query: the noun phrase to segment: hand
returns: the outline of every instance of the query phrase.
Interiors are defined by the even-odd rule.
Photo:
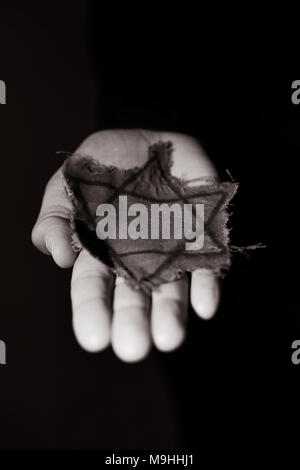
[[[32,243],[43,253],[51,255],[56,263],[63,268],[73,267],[71,286],[71,295],[73,311],[73,328],[79,344],[87,351],[96,352],[104,349],[111,343],[117,356],[127,362],[134,362],[143,359],[149,351],[153,342],[160,351],[170,351],[178,347],[184,339],[189,299],[189,288],[187,276],[179,281],[164,284],[150,296],[140,291],[133,290],[120,278],[116,278],[107,267],[83,249],[78,256],[71,248],[69,218],[72,207],[66,195],[62,182],[64,177],[60,168],[48,182],[39,216],[32,232]],[[183,177],[192,184],[200,184],[195,178],[216,177],[216,171],[199,144],[194,138],[184,135],[165,132],[155,132],[143,130],[115,130],[98,132],[87,138],[76,151],[90,156],[105,164],[125,168],[143,165],[147,159],[147,148],[157,141],[172,141],[174,145],[172,173],[178,177]],[[219,288],[217,280],[210,271],[202,269],[193,272],[191,277],[190,300],[195,311],[202,319],[209,319],[214,315],[219,301]]]

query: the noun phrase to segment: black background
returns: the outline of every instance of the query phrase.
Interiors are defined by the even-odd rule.
[[[1,292],[0,337],[7,345],[7,365],[0,367],[0,449],[133,449],[205,447],[208,442],[243,439],[246,429],[253,429],[252,441],[264,443],[266,436],[284,431],[280,418],[296,420],[298,368],[291,363],[291,343],[300,337],[298,282],[299,245],[298,218],[298,173],[300,108],[291,103],[291,84],[297,76],[282,80],[276,74],[263,77],[250,46],[242,55],[238,46],[226,42],[226,35],[216,38],[214,27],[202,29],[207,19],[193,11],[174,8],[166,16],[149,5],[140,10],[121,12],[116,5],[109,11],[103,2],[68,1],[41,3],[31,1],[1,4],[0,29],[0,78],[7,84],[7,104],[0,108],[1,189]],[[227,168],[241,186],[233,204],[232,239],[233,245],[247,245],[262,242],[268,248],[234,257],[232,269],[223,283],[223,300],[216,318],[209,322],[200,321],[191,311],[187,341],[181,349],[170,355],[154,351],[143,363],[128,365],[120,362],[109,349],[100,354],[90,355],[79,348],[72,334],[69,292],[70,271],[63,271],[31,246],[30,233],[38,212],[44,187],[48,179],[61,162],[56,150],[74,150],[87,135],[99,129],[115,127],[139,127],[177,130],[198,136],[225,179]]]

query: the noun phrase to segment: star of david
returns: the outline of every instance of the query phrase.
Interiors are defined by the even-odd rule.
[[[158,278],[160,274],[167,268],[171,266],[177,258],[183,255],[187,257],[214,257],[228,254],[228,248],[224,242],[214,233],[211,227],[213,221],[220,211],[224,209],[228,201],[232,196],[221,185],[203,186],[189,192],[189,188],[185,187],[185,191],[181,191],[179,185],[174,184],[174,178],[161,165],[160,152],[153,152],[143,167],[130,173],[119,185],[114,185],[108,182],[104,182],[101,177],[91,180],[86,176],[82,175],[77,179],[79,183],[76,190],[76,195],[83,203],[84,199],[81,193],[79,184],[83,184],[107,188],[114,192],[104,201],[100,203],[112,203],[121,195],[125,195],[133,197],[137,201],[146,201],[150,203],[169,203],[180,202],[184,204],[192,204],[192,213],[195,222],[197,214],[194,208],[193,200],[199,198],[204,201],[209,200],[212,202],[212,196],[217,197],[213,206],[205,205],[206,215],[208,210],[207,219],[205,223],[205,237],[209,237],[211,244],[211,249],[203,249],[200,251],[186,251],[185,246],[186,240],[179,240],[175,247],[168,251],[151,249],[151,245],[147,250],[132,250],[120,253],[115,250],[110,242],[106,239],[105,244],[114,265],[121,267],[136,283],[143,284],[143,282],[150,281],[154,277]],[[159,199],[155,198],[144,189],[139,188],[139,180],[150,168],[154,163],[159,172],[161,177],[174,194],[173,199]],[[154,256],[157,255],[163,255],[164,259],[158,264],[153,272],[142,278],[138,279],[126,260],[132,255],[141,255],[150,253]],[[81,222],[75,220],[76,229],[84,245],[84,229]],[[97,249],[92,250],[90,245],[85,247],[95,254],[97,255]],[[135,187],[133,192],[129,187],[133,182]],[[102,242],[98,239],[94,239],[94,244]]]

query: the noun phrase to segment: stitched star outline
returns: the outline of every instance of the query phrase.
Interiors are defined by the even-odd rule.
[[[219,195],[220,197],[211,209],[208,219],[205,224],[205,234],[208,235],[213,243],[218,249],[217,251],[213,250],[190,252],[185,249],[185,244],[186,240],[179,240],[175,248],[169,251],[157,250],[152,249],[132,251],[124,253],[117,253],[106,239],[105,243],[110,255],[116,265],[124,269],[135,282],[140,283],[151,280],[153,277],[157,276],[181,255],[190,256],[218,256],[227,253],[227,247],[215,236],[210,227],[212,222],[219,212],[225,205],[227,198],[227,192],[220,189],[211,191],[200,191],[189,196],[181,193],[177,187],[173,184],[172,177],[162,166],[159,158],[159,151],[156,151],[147,161],[142,167],[128,176],[118,187],[99,179],[91,181],[83,177],[78,178],[79,183],[106,187],[113,190],[113,194],[103,203],[112,203],[121,195],[129,195],[133,196],[138,200],[145,200],[151,202],[162,203],[164,202],[169,203],[178,201],[188,204],[192,204],[192,209],[193,217],[195,221],[197,217],[194,206],[191,200],[195,198],[206,198],[214,195]],[[166,183],[177,197],[177,199],[158,199],[149,197],[136,191],[131,191],[127,189],[129,185],[139,178],[154,162],[157,162],[159,171]],[[160,263],[153,272],[142,278],[138,279],[135,274],[126,264],[122,259],[131,255],[143,254],[144,253],[152,253],[166,256],[165,260]],[[77,195],[80,199],[81,203],[85,202],[80,190],[79,185],[77,185]],[[153,146],[157,146],[162,143],[158,143]],[[89,213],[85,203],[87,213]]]

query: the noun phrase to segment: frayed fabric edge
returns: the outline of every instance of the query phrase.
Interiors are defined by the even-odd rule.
[[[160,141],[149,147],[148,152],[148,161],[141,167],[135,167],[127,169],[120,169],[112,165],[107,166],[98,162],[89,156],[76,153],[60,152],[66,154],[70,158],[80,158],[82,165],[94,177],[118,171],[123,177],[140,172],[150,159],[159,158],[159,164],[168,175],[168,178],[176,190],[184,193],[192,188],[187,186],[188,181],[183,178],[179,178],[171,174],[171,169],[173,165],[173,161],[172,156],[173,146],[172,142],[162,142]],[[238,247],[230,244],[229,237],[230,229],[227,225],[229,217],[229,213],[225,211],[224,218],[223,231],[228,251],[228,261],[227,265],[210,269],[217,277],[223,278],[231,265],[231,258],[234,253],[247,254],[249,251],[266,247],[260,243],[254,245]],[[192,272],[196,270],[186,271],[176,270],[173,276],[169,280],[165,280],[159,283],[146,279],[141,283],[130,276],[122,266],[115,265],[112,269],[115,275],[123,277],[130,286],[137,290],[141,289],[148,292],[158,288],[160,284],[167,282],[172,282],[178,280],[183,276],[185,272]],[[72,233],[71,242],[72,249],[76,252],[80,252],[83,248],[82,244],[77,234],[74,223],[77,211],[80,210],[80,202],[75,194],[71,179],[67,177],[63,170],[64,178],[64,187],[68,197],[73,206],[73,213],[70,219],[70,225]],[[216,179],[202,178],[198,180],[211,184],[193,186],[193,190],[203,189],[209,191],[220,184]],[[229,200],[225,200],[222,209],[227,208]],[[235,190],[233,196],[235,195],[239,185],[235,181]],[[85,220],[90,226],[91,221]],[[64,164],[66,165],[68,158]]]

